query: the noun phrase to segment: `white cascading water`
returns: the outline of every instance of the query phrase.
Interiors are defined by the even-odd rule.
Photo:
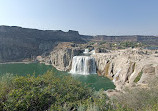
[[[72,62],[72,68],[70,72],[70,73],[75,74],[89,75],[90,74],[96,74],[96,68],[95,59],[93,57],[87,56],[74,56]]]

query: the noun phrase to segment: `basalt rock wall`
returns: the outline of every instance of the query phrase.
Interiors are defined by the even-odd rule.
[[[76,31],[69,30],[68,32],[64,32],[60,30],[41,30],[25,28],[14,26],[0,26],[0,62],[16,61],[20,61],[27,58],[31,58],[30,59],[37,56],[37,55],[41,55],[44,53],[51,51],[57,43],[62,42],[70,42],[79,43],[83,43],[86,41],[82,39],[82,35],[78,35],[80,34]]]

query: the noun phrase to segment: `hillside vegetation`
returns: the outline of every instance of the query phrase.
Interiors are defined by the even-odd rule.
[[[65,111],[74,110],[82,110],[87,109],[91,110],[95,107],[99,110],[107,110],[109,106],[105,103],[107,99],[105,94],[95,93],[91,89],[86,86],[84,86],[78,81],[74,80],[69,76],[67,76],[63,78],[59,78],[55,76],[52,72],[47,72],[47,73],[41,76],[36,77],[27,75],[29,76],[26,77],[22,76],[14,76],[10,74],[7,74],[1,77],[0,84],[0,111],[42,111],[47,110],[54,111],[58,111],[67,110]]]
[[[56,111],[133,111],[138,110],[143,111],[141,110],[148,111],[156,111],[158,108],[158,104],[157,91],[156,85],[150,89],[146,90],[145,89],[135,90],[131,92],[130,91],[125,94],[118,96],[120,97],[115,97],[114,99],[110,99],[105,95],[104,91],[101,90],[97,92],[75,80],[69,76],[63,77],[63,78],[55,76],[52,71],[48,71],[47,73],[41,76],[36,77],[34,76],[14,76],[11,74],[6,74],[0,78],[0,111]],[[157,80],[155,80],[154,84],[157,84]]]

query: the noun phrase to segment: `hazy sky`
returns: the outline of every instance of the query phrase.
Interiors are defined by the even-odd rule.
[[[70,30],[76,30],[80,32],[80,34],[98,35],[102,34],[107,35],[158,35],[158,0],[0,0],[0,25],[20,26],[24,27],[33,28],[43,29],[60,30],[66,31]]]

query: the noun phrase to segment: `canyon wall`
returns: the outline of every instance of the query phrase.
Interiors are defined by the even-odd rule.
[[[0,26],[0,62],[16,61],[20,61],[27,58],[32,59],[37,56],[50,51],[60,42],[66,42],[83,43],[86,41],[82,39],[82,35],[78,35],[80,34],[76,31],[69,30],[68,32],[64,32],[60,30],[39,30],[35,29],[23,28],[15,26]],[[84,35],[83,37],[85,37]]]
[[[121,42],[126,41],[135,42],[139,42],[144,43],[150,45],[158,45],[158,36],[145,36],[141,35],[143,36],[139,35],[135,35],[131,36],[133,35],[125,36],[112,36],[100,35],[96,35],[98,36],[94,36],[94,37],[90,39],[93,41],[99,41],[114,42]]]
[[[13,62],[17,61],[21,61],[25,59],[29,59],[34,60],[34,59],[36,56],[46,54],[50,52],[58,43],[62,42],[66,42],[83,43],[90,41],[99,41],[114,42],[127,41],[142,42],[147,44],[158,45],[158,37],[156,36],[107,36],[103,35],[99,36],[94,36],[80,35],[77,31],[69,30],[68,32],[64,32],[60,30],[41,30],[28,28],[24,28],[16,26],[0,26],[0,62],[6,62],[13,61]]]
[[[76,31],[69,30],[68,32],[64,32],[60,30],[39,30],[35,29],[23,28],[15,26],[0,26],[0,62],[21,61],[25,59],[34,59],[38,56],[39,61],[45,62],[51,64],[59,70],[68,71],[71,69],[71,65],[73,56],[80,55],[83,51],[85,47],[76,43],[84,43],[88,41],[108,41],[112,42],[127,41],[141,42],[154,45],[158,43],[158,36],[94,36],[96,37],[91,36],[81,35]],[[106,51],[103,53],[97,53],[92,55],[95,59],[97,67],[98,74],[110,78],[115,84],[117,89],[121,89],[125,84],[142,83],[147,83],[150,78],[153,78],[158,75],[158,55],[156,51],[147,50],[141,49],[126,49],[122,50]],[[39,56],[37,55],[41,55],[41,61]],[[68,43],[72,41],[74,43]]]

